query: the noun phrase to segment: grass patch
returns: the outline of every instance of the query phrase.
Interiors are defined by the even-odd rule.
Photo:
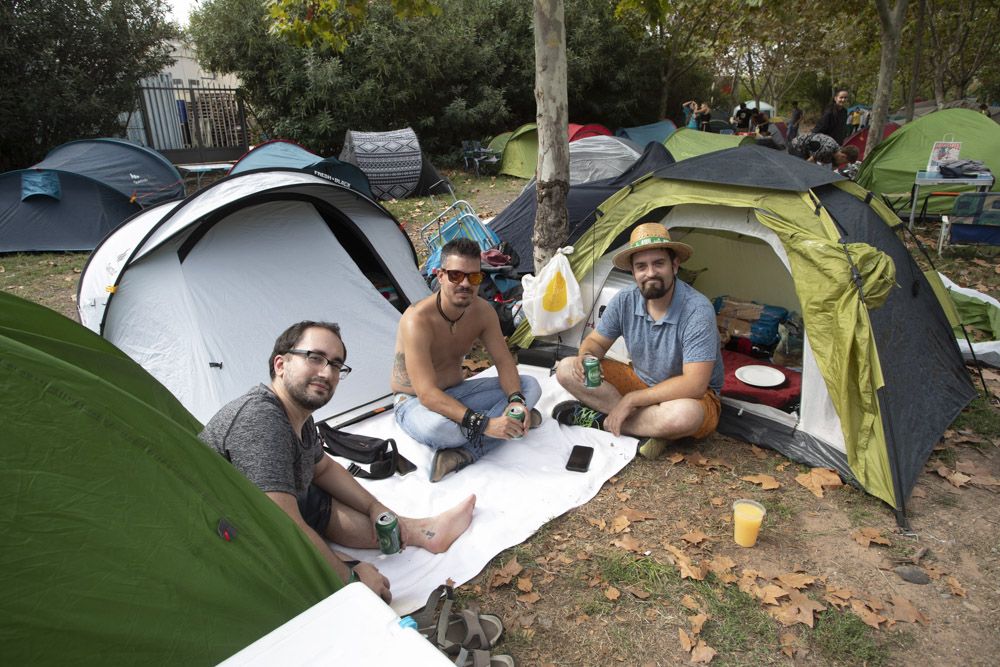
[[[603,592],[595,591],[590,597],[580,605],[581,612],[590,616],[603,616],[611,614],[615,609],[615,605],[603,595]]]
[[[852,527],[871,526],[885,514],[877,499],[849,485],[845,485],[839,498],[843,504],[843,510]]]
[[[765,521],[767,525],[771,525],[775,522],[780,523],[788,522],[795,514],[795,510],[789,505],[784,502],[782,498],[778,497],[774,497],[760,500],[766,510]]]
[[[731,659],[737,664],[762,664],[770,661],[780,646],[775,623],[756,599],[733,586],[718,588],[707,582],[697,582],[695,587],[706,604],[710,619],[705,625],[701,636],[712,648],[716,649],[721,664],[726,664]]]
[[[957,459],[955,451],[953,447],[947,447],[944,449],[938,450],[933,452],[931,458],[944,464],[950,467],[954,467]]]
[[[957,430],[971,430],[985,437],[994,437],[1000,435],[1000,411],[993,407],[984,397],[979,396],[967,407],[962,411],[952,424],[951,427]]]
[[[833,664],[853,666],[878,667],[887,664],[889,657],[889,649],[876,638],[875,631],[866,625],[853,613],[836,611],[829,609],[819,614],[815,627],[809,635],[812,643],[819,653]]]
[[[602,576],[605,580],[612,584],[635,585],[653,594],[662,593],[676,586],[680,581],[677,571],[672,566],[659,563],[651,558],[636,558],[625,555],[621,556],[595,555],[596,562]]]

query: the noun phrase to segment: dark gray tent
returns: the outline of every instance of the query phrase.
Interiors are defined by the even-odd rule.
[[[243,155],[229,171],[231,175],[257,169],[288,168],[300,169],[360,192],[369,198],[373,197],[367,176],[355,165],[345,163],[333,157],[323,158],[291,141],[276,139],[257,146]]]
[[[448,181],[440,175],[421,150],[418,138],[413,130],[409,127],[389,132],[373,132],[347,131],[339,161],[355,165],[361,169],[368,178],[375,198],[380,200],[399,199],[412,196],[425,196],[433,194],[447,194],[450,190]]]
[[[571,185],[567,197],[569,217],[569,233],[564,245],[571,245],[594,223],[597,206],[620,189],[643,176],[674,163],[674,159],[661,143],[650,142],[641,156],[623,173],[612,178]],[[532,241],[537,203],[536,184],[531,183],[520,196],[495,218],[490,227],[500,239],[511,244],[520,258],[518,273],[534,273]]]
[[[91,251],[102,238],[129,217],[145,207],[184,197],[184,188],[180,174],[166,158],[152,150],[120,139],[90,139],[71,142],[55,148],[40,162],[28,169],[12,171],[0,175],[0,252],[37,251]]]

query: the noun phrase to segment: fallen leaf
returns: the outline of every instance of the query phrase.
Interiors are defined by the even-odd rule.
[[[763,460],[767,458],[767,454],[764,450],[759,447],[755,445],[751,444],[751,450],[754,457],[760,460]]]
[[[592,526],[596,527],[600,530],[604,531],[606,527],[606,523],[603,518],[599,519],[596,519],[588,517],[586,519]]]
[[[781,484],[772,476],[764,474],[760,474],[756,475],[744,476],[739,479],[750,482],[755,484],[759,484],[763,490],[768,490],[780,488]]]
[[[929,621],[909,600],[898,595],[893,594],[892,598],[891,619],[895,621],[914,623],[919,622],[926,625]]]
[[[801,593],[793,590],[788,593],[790,601],[798,610],[797,621],[806,625],[811,628],[814,626],[814,612],[820,612],[826,610],[825,606]]]
[[[698,529],[695,529],[683,535],[680,538],[693,545],[696,545],[708,539],[708,535]]]
[[[797,589],[803,588],[815,582],[816,578],[813,576],[801,573],[792,572],[779,575],[778,580],[790,587]]]
[[[627,591],[640,600],[644,600],[648,599],[652,595],[648,592],[635,586],[629,586],[625,588]]]
[[[871,611],[865,603],[854,598],[851,602],[852,611],[866,624],[876,629],[879,629],[880,623],[884,622],[888,619]]]
[[[691,663],[709,663],[717,655],[716,651],[707,645],[703,640],[699,640],[697,644],[691,653]]]
[[[625,508],[624,515],[626,519],[633,523],[649,520],[653,520],[658,517],[654,514],[648,513],[629,508]]]
[[[960,472],[950,470],[950,469],[945,466],[940,466],[934,471],[940,476],[957,488],[960,488],[971,479],[971,477]]]
[[[647,608],[644,613],[644,616],[649,620],[654,621],[659,618],[660,613],[657,609],[653,608]]]
[[[682,628],[678,628],[679,641],[682,647],[686,652],[690,652],[694,646],[694,641],[688,633]]]
[[[532,591],[533,587],[532,581],[530,577],[519,577],[517,583],[517,588],[523,592],[527,593]]]
[[[627,502],[631,497],[630,493],[624,492],[617,492],[616,495],[620,502]]]
[[[523,570],[523,566],[519,564],[515,556],[503,566],[499,571],[494,574],[490,584],[492,588],[496,588],[500,586],[508,584],[516,576]]]
[[[812,468],[809,472],[800,474],[795,477],[796,482],[808,489],[818,498],[822,498],[823,494],[824,488],[840,487],[844,484],[835,470],[824,468]]]
[[[851,537],[859,544],[864,547],[869,547],[872,542],[883,545],[891,545],[891,542],[882,535],[879,529],[871,527],[863,527],[851,533]]]
[[[613,586],[609,586],[604,592],[606,598],[612,601],[617,601],[620,597],[621,593],[619,589],[618,589]]]
[[[526,594],[518,596],[516,599],[520,602],[530,605],[536,602],[542,598],[538,592],[531,592]]]
[[[780,638],[781,642],[781,649],[784,654],[793,659],[796,651],[795,646],[797,637],[791,633],[783,633]]]
[[[599,576],[595,576],[588,581],[588,587],[593,588],[603,583],[603,579]]]
[[[703,565],[694,565],[690,560],[685,558],[686,559],[678,559],[677,565],[682,579],[684,578],[688,578],[699,581],[703,581],[706,575],[705,568]]]
[[[725,502],[722,497],[717,496],[710,499],[710,504],[715,507],[719,507],[723,506]]]
[[[839,608],[841,608],[848,605],[851,598],[856,595],[853,590],[845,587],[838,587],[828,585],[823,599]]]
[[[689,558],[685,552],[677,547],[668,542],[664,542],[662,547],[678,558],[685,559]]]
[[[756,588],[754,594],[763,604],[772,605],[779,605],[778,598],[788,596],[789,592],[779,586],[773,584],[769,584],[761,588]]]
[[[618,515],[612,519],[611,526],[611,532],[616,533],[620,533],[626,530],[631,523],[628,518],[623,515]]]
[[[678,452],[674,452],[666,459],[675,465],[683,462],[685,458],[683,454]]]
[[[737,581],[737,577],[732,571],[736,564],[733,560],[726,556],[720,556],[711,560],[707,563],[708,569],[713,573],[724,583],[727,584]]]
[[[576,559],[582,561],[586,561],[591,560],[591,554],[586,551],[581,550],[576,554]]]
[[[991,490],[992,487],[1000,487],[1000,479],[997,478],[990,475],[975,475],[968,481],[969,485]]]
[[[922,567],[930,579],[936,580],[947,573],[946,571],[942,570],[934,565],[930,564],[926,564]]]
[[[783,472],[787,466],[792,462],[788,461],[785,461],[775,466],[776,471],[779,472]]]
[[[537,614],[525,614],[518,617],[517,621],[519,625],[523,628],[527,628],[531,626],[537,618]]]
[[[695,599],[691,595],[685,594],[681,599],[681,604],[685,607],[694,611],[698,611],[700,607]]]
[[[952,594],[958,597],[966,597],[966,592],[957,579],[953,576],[947,576],[945,581]]]
[[[691,624],[691,634],[695,636],[700,633],[704,624],[709,618],[707,614],[701,613],[687,618]]]
[[[612,541],[611,545],[630,551],[639,553],[640,549],[639,542],[633,535],[623,535],[620,539]]]

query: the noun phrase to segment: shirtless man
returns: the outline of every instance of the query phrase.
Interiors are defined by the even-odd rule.
[[[391,386],[395,393],[395,421],[413,439],[435,450],[429,478],[433,482],[474,462],[505,441],[522,437],[527,427],[537,426],[542,416],[533,408],[541,393],[539,385],[531,376],[520,376],[501,331],[497,314],[487,302],[476,295],[482,279],[480,249],[477,242],[461,237],[449,242],[441,249],[441,268],[436,270],[440,291],[409,307],[401,318],[397,336]],[[478,338],[482,342],[497,368],[497,377],[463,379],[462,361]],[[508,409],[516,405],[524,409],[527,423],[505,416]]]
[[[208,423],[199,437],[216,450],[290,516],[344,582],[361,581],[387,602],[391,601],[390,583],[373,565],[352,560],[348,555],[332,550],[325,540],[356,548],[375,548],[378,544],[374,521],[387,507],[368,492],[343,467],[324,454],[311,414],[330,401],[340,382],[352,371],[346,364],[346,348],[335,323],[305,321],[291,326],[277,339],[269,359],[270,386],[261,384],[223,407]],[[472,495],[438,516],[416,519],[398,516],[402,543],[437,553],[445,551],[470,524],[476,498]]]

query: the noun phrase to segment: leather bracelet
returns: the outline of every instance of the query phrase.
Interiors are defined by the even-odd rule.
[[[467,408],[460,425],[467,429],[471,427],[471,422],[473,418],[474,412],[471,408]]]
[[[508,404],[512,403],[517,402],[523,405],[527,404],[524,396],[519,390],[510,394],[507,398]]]

